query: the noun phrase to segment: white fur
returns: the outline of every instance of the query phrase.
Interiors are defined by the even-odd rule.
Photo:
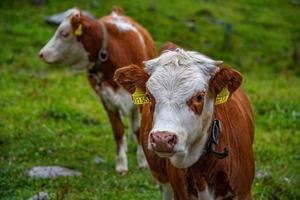
[[[124,135],[122,141],[117,157],[116,158],[116,171],[120,173],[127,173],[128,169],[128,162],[126,153],[127,151],[127,147],[126,138]]]
[[[45,46],[40,50],[40,54],[42,54],[45,62],[50,63],[60,63],[69,65],[75,68],[84,68],[90,66],[91,64],[88,58],[88,52],[84,48],[81,42],[77,41],[76,37],[73,35],[72,30],[70,23],[70,20],[72,16],[81,14],[79,10],[75,8],[67,10],[66,14],[67,16],[64,21],[60,24],[55,33]],[[67,37],[63,37],[60,33],[62,32],[70,35]]]
[[[214,194],[210,191],[208,187],[204,187],[206,188],[202,191],[197,190],[199,191],[197,191],[197,196],[191,195],[191,197],[189,197],[193,200],[213,200],[215,199]]]
[[[112,20],[108,20],[107,22],[112,24],[116,26],[120,32],[123,32],[132,31],[137,35],[145,53],[146,48],[144,39],[142,35],[135,26],[123,17],[119,15],[115,12],[112,12]]]
[[[203,121],[211,122],[212,118],[214,102],[208,89],[208,83],[211,72],[215,71],[218,67],[213,64],[214,60],[195,52],[181,50],[180,48],[175,51],[168,51],[164,53],[158,58],[145,62],[146,69],[150,75],[146,85],[149,90],[154,97],[156,103],[153,118],[153,127],[151,132],[162,131],[166,131],[175,133],[178,139],[172,154],[157,154],[163,157],[168,157],[174,166],[180,168],[185,168],[190,166],[196,162],[202,154],[207,138],[207,132],[210,124],[204,124]],[[200,116],[195,114],[187,105],[188,100],[200,91],[206,92],[203,111]],[[150,141],[147,148],[151,149]]]
[[[160,189],[161,189],[162,199],[165,200],[172,200],[173,198],[173,192],[170,184],[168,183],[159,183]]]
[[[107,85],[103,85],[101,88],[101,90],[99,90],[104,102],[108,108],[108,109],[112,111],[116,110],[120,110],[123,117],[124,116],[129,116],[134,106],[132,102],[130,94],[122,87],[120,87],[115,91],[111,86]]]
[[[217,197],[216,200],[223,200],[223,199],[231,197],[232,199],[233,194],[231,192],[227,192],[227,194],[225,196],[221,197]],[[233,197],[233,200],[237,200],[237,197]]]
[[[147,168],[148,166],[148,165],[143,149],[141,145],[139,144],[138,143],[137,150],[137,157],[138,167],[141,168]]]

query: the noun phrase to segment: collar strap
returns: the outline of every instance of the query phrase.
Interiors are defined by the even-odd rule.
[[[94,65],[89,69],[89,73],[92,74],[96,74],[100,68],[103,63],[107,61],[108,57],[109,57],[107,49],[108,45],[108,33],[104,23],[104,22],[99,21],[102,34],[102,45],[101,49],[99,49],[97,58]]]
[[[218,119],[214,119],[212,123],[212,129],[211,127],[212,132],[206,148],[207,152],[212,152],[217,158],[222,159],[228,156],[229,154],[229,152],[227,148],[224,148],[223,152],[219,152],[215,150],[215,146],[218,144],[219,136],[221,132],[221,123]]]

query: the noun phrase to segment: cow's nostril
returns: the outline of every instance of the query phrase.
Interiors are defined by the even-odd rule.
[[[40,51],[39,56],[40,58],[44,58],[43,52],[42,54]]]
[[[155,142],[155,139],[153,133],[150,133],[150,142],[153,143]]]
[[[177,139],[176,135],[171,135],[168,140],[168,144],[173,145],[175,145],[177,143]]]
[[[154,150],[160,152],[166,152],[170,153],[174,150],[173,149],[177,142],[177,137],[175,133],[168,132],[164,131],[159,131],[161,132],[156,132],[150,133],[150,142],[153,149]]]

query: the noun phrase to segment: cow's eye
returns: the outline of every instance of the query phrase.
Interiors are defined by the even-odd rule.
[[[62,37],[66,38],[70,35],[69,34],[68,32],[60,31],[59,33]]]
[[[203,100],[203,96],[201,95],[197,95],[196,99],[199,103],[200,102]]]

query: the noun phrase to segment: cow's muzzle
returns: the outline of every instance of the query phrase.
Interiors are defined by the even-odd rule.
[[[160,153],[172,153],[175,145],[177,144],[177,137],[175,133],[164,131],[157,131],[159,132],[154,132],[150,133],[150,143],[153,150]]]

